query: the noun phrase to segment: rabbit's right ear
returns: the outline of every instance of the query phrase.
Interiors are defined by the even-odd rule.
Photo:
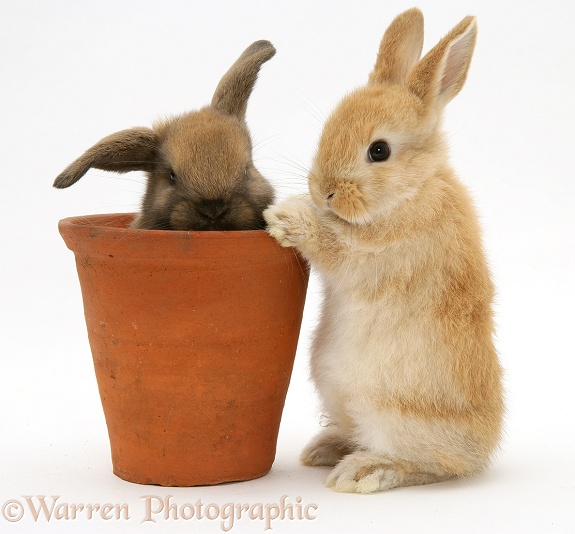
[[[57,188],[65,188],[74,184],[92,167],[98,169],[123,173],[136,170],[148,171],[153,170],[156,159],[157,149],[157,134],[149,128],[140,127],[120,131],[105,137],[89,149],[65,169],[56,179],[53,186]]]
[[[261,40],[255,42],[246,49],[221,79],[214,93],[211,103],[212,107],[229,115],[236,116],[243,119],[246,112],[248,99],[255,84],[261,65],[273,57],[277,51],[269,41]]]
[[[403,83],[411,70],[420,59],[423,45],[424,23],[422,12],[417,8],[412,8],[402,13],[395,18],[385,32],[381,42],[375,65],[369,79],[369,84],[377,84],[385,82],[398,83]]]

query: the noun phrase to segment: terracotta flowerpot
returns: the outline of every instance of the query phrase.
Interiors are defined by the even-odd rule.
[[[109,434],[114,474],[128,481],[169,486],[203,485],[258,478],[269,471],[274,460],[279,426],[297,345],[309,273],[306,264],[290,249],[282,248],[263,231],[197,232],[135,230],[126,228],[134,214],[114,214],[67,218],[59,222],[59,230],[68,247],[75,253],[95,371]]]

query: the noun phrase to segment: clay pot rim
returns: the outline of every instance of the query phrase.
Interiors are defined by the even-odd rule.
[[[200,230],[160,230],[138,229],[126,227],[137,215],[135,212],[113,213],[72,216],[59,220],[59,229],[66,227],[79,229],[84,228],[98,228],[98,234],[119,234],[127,237],[131,235],[142,237],[146,235],[174,240],[184,238],[188,240],[191,236],[194,240],[201,239],[245,239],[250,238],[259,239],[263,237],[270,238],[269,234],[263,229],[253,230],[228,230],[222,231]]]
[[[285,256],[298,255],[294,248],[280,246],[277,241],[264,230],[200,231],[146,230],[127,227],[136,215],[135,213],[114,213],[106,214],[83,215],[61,219],[58,224],[59,231],[68,248],[76,254],[82,256],[105,256],[121,258],[126,261],[140,261],[163,262],[173,264],[180,262],[187,263],[196,259],[209,257],[227,262],[261,261],[265,258],[277,261],[286,261]],[[298,256],[300,263],[304,260]]]

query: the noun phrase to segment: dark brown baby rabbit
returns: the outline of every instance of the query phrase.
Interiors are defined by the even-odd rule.
[[[260,229],[266,227],[261,212],[275,200],[272,186],[256,169],[252,160],[252,145],[245,118],[248,99],[255,84],[260,67],[275,54],[275,49],[269,41],[256,41],[246,49],[219,82],[209,106],[159,122],[152,128],[138,127],[120,131],[103,138],[64,170],[55,180],[54,187],[65,188],[75,183],[91,168],[122,173],[135,170],[146,171],[148,178],[141,211],[130,226],[140,229],[194,230],[237,230]]]

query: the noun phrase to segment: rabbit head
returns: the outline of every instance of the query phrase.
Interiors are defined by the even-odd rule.
[[[428,179],[447,165],[446,143],[440,130],[440,121],[443,108],[462,88],[466,78],[475,44],[477,29],[475,18],[466,17],[420,61],[423,39],[423,17],[421,11],[415,8],[402,13],[394,20],[384,34],[374,68],[369,77],[368,84],[345,97],[325,124],[310,175],[310,193],[316,205],[321,209],[331,211],[340,218],[352,224],[363,224],[388,215],[405,201],[415,197]]]
[[[237,230],[265,228],[262,211],[275,199],[272,186],[256,169],[252,160],[252,145],[245,118],[248,99],[255,84],[260,67],[275,54],[275,48],[267,41],[257,41],[248,47],[219,82],[209,106],[159,122],[153,128],[137,127],[117,132],[104,138],[89,149],[61,173],[54,182],[54,187],[65,188],[75,183],[91,168],[123,173],[136,170],[146,171],[148,179],[141,210],[131,227],[144,229],[193,230]]]

